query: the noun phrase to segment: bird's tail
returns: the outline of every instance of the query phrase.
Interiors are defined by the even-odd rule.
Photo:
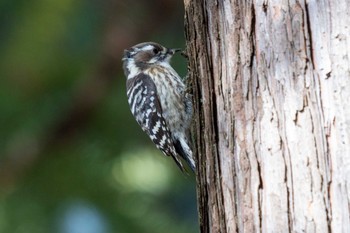
[[[186,139],[185,141],[184,138],[178,138],[174,144],[176,152],[185,160],[193,172],[195,172],[196,168],[195,162],[193,158],[193,154],[192,150],[188,144]]]

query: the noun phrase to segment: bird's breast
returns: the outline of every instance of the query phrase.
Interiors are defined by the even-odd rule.
[[[186,125],[184,121],[185,121],[186,117],[185,104],[184,96],[185,92],[185,86],[181,79],[175,71],[171,69],[160,69],[154,68],[149,70],[149,74],[155,84],[160,103],[162,108],[162,112],[163,116],[167,123],[167,124],[171,131],[175,129],[178,130]]]

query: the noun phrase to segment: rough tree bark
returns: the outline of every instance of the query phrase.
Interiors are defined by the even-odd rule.
[[[350,232],[350,57],[350,2],[346,0],[273,1],[265,0],[245,1],[241,0],[184,0],[187,49],[195,106],[195,128],[198,165],[197,180],[201,232]]]

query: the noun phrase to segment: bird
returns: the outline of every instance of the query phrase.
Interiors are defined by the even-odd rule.
[[[185,160],[194,173],[196,168],[190,141],[190,128],[192,120],[193,110],[192,97],[188,92],[185,84],[176,71],[170,66],[170,61],[173,55],[182,50],[175,48],[167,48],[155,42],[143,42],[124,50],[123,59],[122,57],[124,73],[126,77],[126,83],[128,103],[132,114],[142,129],[159,149],[167,156],[172,157],[181,171],[185,172],[186,170],[181,160]]]

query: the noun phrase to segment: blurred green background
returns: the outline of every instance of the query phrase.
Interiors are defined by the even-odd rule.
[[[103,1],[93,0],[1,0],[0,5],[0,203],[0,233],[131,233],[136,232],[163,233],[198,232],[194,175],[183,175],[172,160],[162,155],[142,131],[133,118],[128,108],[125,90],[125,79],[121,67],[122,50],[143,41],[156,41],[168,47],[184,47],[183,16],[183,2],[176,0],[141,0],[137,1],[107,0]],[[186,72],[186,60],[180,56],[174,56],[173,65],[183,77]]]

